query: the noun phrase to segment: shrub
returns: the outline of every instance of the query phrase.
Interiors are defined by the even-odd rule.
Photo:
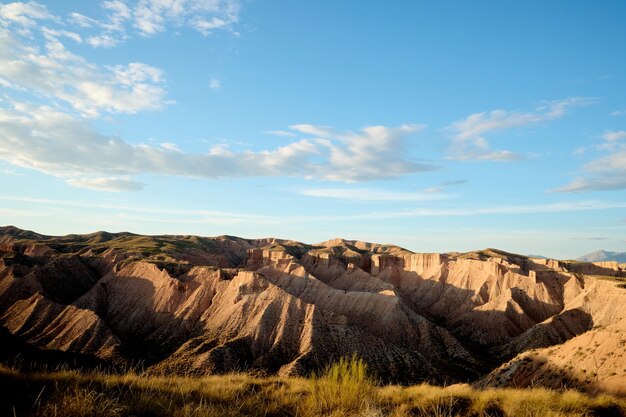
[[[312,415],[328,414],[332,412],[348,414],[361,412],[367,410],[372,411],[372,397],[374,396],[375,380],[368,375],[367,366],[361,359],[354,356],[349,359],[343,358],[331,365],[319,376],[313,375],[311,383],[311,394],[304,403],[305,408],[303,412]]]

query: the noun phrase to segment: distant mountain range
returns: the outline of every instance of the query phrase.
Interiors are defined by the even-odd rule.
[[[614,252],[602,250],[598,250],[578,258],[577,260],[582,261],[589,262],[612,261],[616,261],[620,263],[626,263],[626,252]]]

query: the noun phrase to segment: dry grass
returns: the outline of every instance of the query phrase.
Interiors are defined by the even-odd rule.
[[[309,382],[310,387],[309,394],[306,398],[302,412],[309,415],[342,415],[361,414],[367,410],[372,410],[374,406],[375,390],[375,381],[368,376],[366,364],[354,356],[352,359],[341,359],[336,363],[330,366],[319,376],[314,375]]]
[[[86,373],[63,371],[24,373],[5,367],[0,367],[0,416],[48,416],[107,417],[134,416],[138,417],[185,416],[334,416],[453,417],[457,416],[478,417],[539,417],[626,416],[626,400],[605,395],[592,396],[574,391],[557,391],[542,389],[498,389],[476,390],[467,385],[461,384],[445,387],[437,387],[425,384],[406,387],[388,385],[380,386],[368,375],[365,364],[356,358],[339,361],[320,375],[308,379],[271,377],[259,378],[244,374],[235,374],[197,378],[148,376],[132,373],[117,375],[98,372]]]

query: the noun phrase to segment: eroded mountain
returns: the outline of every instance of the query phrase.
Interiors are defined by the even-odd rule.
[[[124,368],[139,363],[153,373],[203,374],[242,371],[304,376],[344,356],[359,355],[382,380],[404,383],[423,381],[442,383],[469,381],[482,386],[568,385],[584,389],[626,393],[625,325],[626,312],[625,265],[614,262],[593,263],[532,258],[491,249],[466,253],[414,253],[400,247],[337,239],[311,245],[280,239],[245,239],[236,237],[156,236],[100,232],[87,235],[45,236],[11,227],[0,228],[0,337],[10,338],[13,345],[43,353],[57,352],[59,361],[69,355]]]

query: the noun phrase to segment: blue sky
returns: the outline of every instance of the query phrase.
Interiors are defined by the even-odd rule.
[[[247,237],[282,237],[313,243],[335,237],[399,244],[415,251],[465,251],[492,246],[519,253],[571,258],[599,249],[626,251],[626,29],[626,5],[623,1],[343,2],[286,2],[223,0],[56,1],[0,4],[0,222],[51,234],[86,233],[101,230],[157,234],[237,235]]]

